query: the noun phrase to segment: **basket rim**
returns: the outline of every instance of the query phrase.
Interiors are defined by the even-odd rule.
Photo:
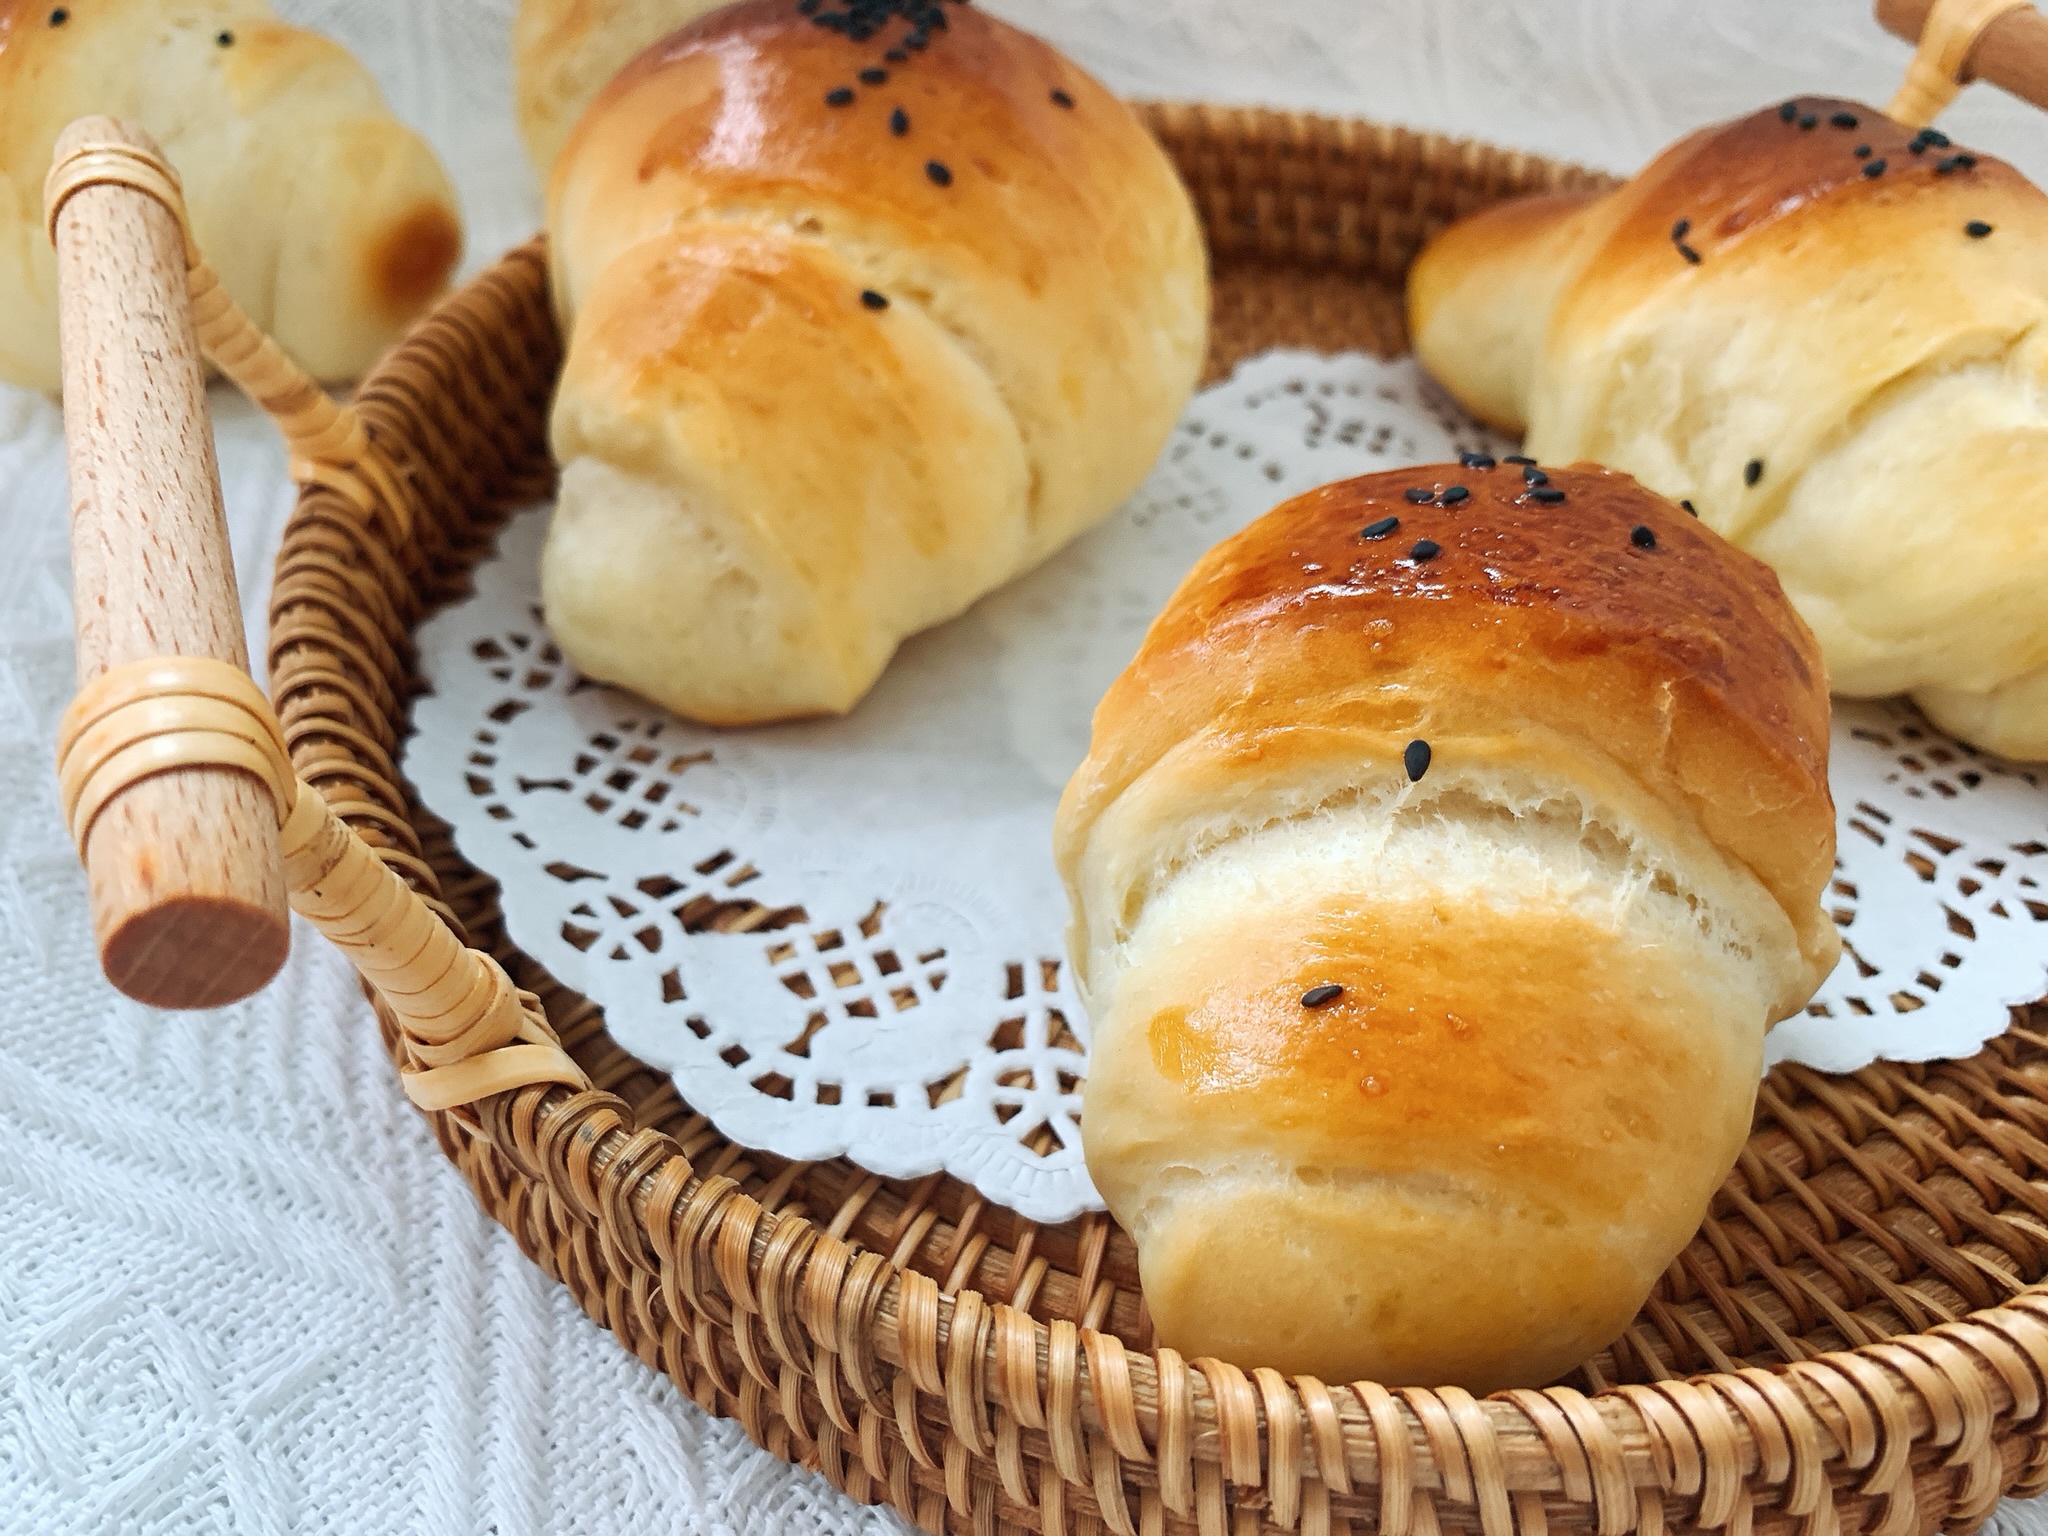
[[[1864,1473],[1856,1492],[1889,1500],[1884,1532],[1913,1507],[1913,1449],[1954,1447],[1949,1463],[1971,1468],[1963,1518],[1988,1512],[1999,1491],[2003,1439],[2039,1433],[2048,1371],[2048,1280],[1954,1322],[1796,1361],[1585,1393],[1565,1385],[1475,1398],[1455,1387],[1387,1389],[1132,1348],[1115,1334],[1032,1317],[969,1286],[947,1295],[934,1278],[842,1240],[809,1215],[772,1210],[722,1173],[702,1173],[667,1134],[639,1126],[626,1102],[602,1090],[535,1087],[500,1096],[471,1121],[451,1111],[434,1117],[449,1152],[478,1137],[608,1243],[622,1230],[656,1268],[675,1317],[717,1323],[740,1340],[745,1373],[730,1391],[759,1398],[814,1387],[842,1451],[868,1436],[881,1380],[894,1375],[893,1416],[914,1461],[966,1486],[956,1447],[977,1463],[1017,1455],[1019,1429],[1041,1434],[1067,1491],[1120,1533],[1135,1530],[1125,1485],[1153,1488],[1172,1513],[1202,1521],[1250,1489],[1276,1524],[1293,1526],[1319,1497],[1377,1494],[1382,1531],[1427,1530],[1430,1492],[1473,1511],[1486,1536],[1520,1530],[1527,1496],[1555,1492],[1593,1511],[1601,1536],[1663,1525],[1665,1497],[1698,1502],[1698,1524],[1727,1522],[1743,1488],[1783,1485],[1782,1513],[1812,1515],[1831,1499],[1830,1469]],[[1350,118],[1237,106],[1144,104],[1154,131],[1247,145],[1285,157],[1401,154],[1489,183],[1538,171],[1567,186],[1610,184],[1602,174],[1485,144]],[[367,778],[408,804],[396,761],[372,738],[335,721],[285,719],[298,771],[357,825],[379,824],[378,852],[448,916],[435,871],[420,854],[412,827],[360,788]],[[279,549],[270,652],[273,697],[329,683],[351,661],[291,616],[306,584],[293,559],[325,527],[358,519],[331,489],[304,486]],[[546,286],[545,237],[535,236],[450,293],[362,384],[373,435],[403,412],[410,367],[445,371],[456,317],[506,284]],[[365,533],[387,562],[378,579],[401,581],[410,517],[382,507]],[[404,728],[403,646],[381,636],[376,706]],[[942,1424],[946,1443],[936,1458],[924,1438]],[[2048,1040],[2015,1025],[2012,1034],[2046,1051]],[[841,1406],[842,1381],[859,1409]]]

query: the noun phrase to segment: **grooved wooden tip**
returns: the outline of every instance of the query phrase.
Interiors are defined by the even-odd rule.
[[[289,951],[290,923],[277,911],[229,898],[180,895],[132,913],[101,937],[101,959],[108,980],[127,996],[158,1009],[212,1009],[240,1001],[264,987],[278,973]]]

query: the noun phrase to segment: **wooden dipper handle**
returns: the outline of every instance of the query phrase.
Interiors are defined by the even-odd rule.
[[[208,656],[247,669],[246,643],[190,306],[183,231],[166,206],[133,187],[104,184],[81,187],[63,202],[55,232],[79,674],[81,685],[126,662],[161,655]],[[288,951],[289,929],[274,802],[254,777],[227,768],[185,767],[139,781],[111,800],[93,825],[84,850],[101,964],[112,984],[140,1002],[171,1008],[217,1007],[249,995],[276,974]],[[55,147],[60,160],[84,143],[125,144],[158,154],[148,135],[110,118],[90,116],[68,126]]]
[[[1990,22],[1968,55],[1964,78],[1983,79],[2036,106],[2048,109],[2048,16],[2030,4],[2011,11]],[[1876,0],[1875,15],[1882,28],[1912,44],[1918,42],[1934,0]]]

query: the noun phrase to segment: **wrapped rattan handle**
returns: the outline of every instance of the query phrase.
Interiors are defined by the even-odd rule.
[[[67,127],[57,146],[58,161],[97,169],[106,180],[81,176],[62,198],[54,223],[72,518],[73,579],[80,681],[88,687],[125,665],[160,656],[202,657],[247,672],[244,632],[187,289],[185,234],[165,203],[117,174],[157,156],[148,136],[109,118],[86,118]],[[74,824],[89,877],[96,935],[104,971],[117,987],[147,1004],[184,1008],[217,1006],[254,992],[276,972],[287,953],[289,930],[274,797],[254,773],[217,766],[183,766],[152,773],[94,805],[88,784],[79,785],[90,824]]]
[[[1919,46],[1913,67],[1889,114],[1914,126],[1922,126],[1940,110],[1962,82],[1985,79],[2033,105],[2048,109],[2048,17],[2025,0],[1875,0],[1876,19],[1887,31]]]

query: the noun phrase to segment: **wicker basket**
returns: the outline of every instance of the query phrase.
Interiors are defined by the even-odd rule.
[[[381,855],[534,993],[595,1090],[532,1086],[434,1117],[441,1142],[495,1218],[637,1356],[773,1452],[937,1531],[1327,1531],[1654,1534],[1667,1527],[1909,1533],[1974,1527],[2002,1494],[2047,1488],[2048,1295],[2031,1289],[2048,1271],[2048,1018],[2030,1011],[1968,1062],[1876,1067],[1843,1078],[1781,1067],[1763,1085],[1754,1135],[1705,1224],[1625,1335],[1563,1385],[1496,1396],[1332,1384],[1179,1356],[1153,1343],[1129,1239],[1105,1216],[1034,1226],[946,1178],[888,1181],[843,1162],[792,1164],[733,1145],[606,1035],[601,1015],[508,944],[490,877],[466,864],[400,777],[415,624],[457,594],[508,512],[550,492],[544,420],[560,353],[538,241],[510,255],[426,320],[365,385],[358,402],[375,446],[399,469],[405,493],[368,520],[332,489],[306,489],[277,563],[270,662],[274,699],[298,770]],[[1404,349],[1399,282],[1424,237],[1467,209],[1518,192],[1593,184],[1588,174],[1478,145],[1299,115],[1154,106],[1148,116],[1195,191],[1216,260],[1213,374],[1269,345]],[[744,931],[768,914],[740,901],[693,915],[704,925]]]

